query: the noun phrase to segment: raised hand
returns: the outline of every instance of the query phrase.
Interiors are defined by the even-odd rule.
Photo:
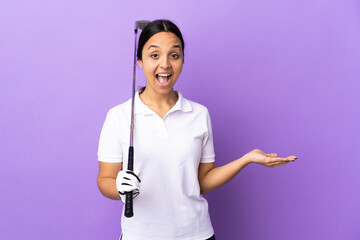
[[[281,158],[277,156],[279,155],[275,153],[271,153],[267,154],[262,151],[258,149],[254,149],[254,150],[250,152],[245,155],[249,162],[256,163],[263,165],[267,167],[271,168],[284,165],[290,162],[294,162],[297,158],[296,156],[290,156],[285,158]]]

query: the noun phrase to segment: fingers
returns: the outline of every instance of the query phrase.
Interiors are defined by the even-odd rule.
[[[286,158],[274,157],[270,158],[269,162],[271,163],[282,162],[287,162],[294,161],[298,158],[295,156],[290,156]]]
[[[130,178],[135,180],[136,178],[136,181],[141,182],[140,178],[138,177],[140,173],[140,170],[136,170],[136,172],[139,174],[137,174],[132,171],[127,170],[126,173],[131,175],[127,176],[130,177]]]
[[[118,188],[118,192],[121,194],[126,194],[127,192],[138,191],[139,191],[139,187],[134,185],[130,183],[121,183],[121,186]]]
[[[292,155],[292,156],[287,157],[286,159],[288,159],[290,161],[294,161],[298,158],[297,157]]]
[[[134,173],[138,176],[140,176],[141,171],[137,169],[133,171],[135,172]]]
[[[131,170],[128,170],[124,171],[119,171],[117,178],[127,178],[131,180],[132,181],[137,182],[141,182],[140,178],[138,177],[140,174],[140,170],[130,171]]]
[[[131,171],[129,170],[125,170],[123,171],[119,171],[116,180],[116,187],[120,195],[120,199],[124,204],[126,200],[126,193],[129,192],[133,192],[133,198],[134,198],[139,195],[140,191],[140,183],[141,181],[139,177],[140,173],[140,170]]]
[[[277,163],[269,164],[268,167],[271,168],[281,166],[282,166],[289,163],[290,162],[279,162],[281,163]]]
[[[126,192],[122,192],[118,191],[120,196],[121,201],[125,204],[126,200]],[[138,189],[134,189],[133,192],[133,198],[137,197],[139,195],[140,191]]]
[[[266,154],[266,156],[271,157],[278,157],[278,154],[274,153],[268,153],[270,154]]]
[[[139,190],[141,181],[139,177],[132,171],[127,171],[119,171],[118,175],[116,179],[116,185],[117,189],[121,194],[125,194],[126,192],[130,192],[135,190]]]
[[[139,182],[132,180],[126,177],[122,178],[124,179],[118,179],[120,180],[116,182],[118,191],[122,193],[134,191],[132,190],[139,190],[140,187]]]
[[[290,156],[286,158],[282,158],[278,157],[278,154],[274,153],[268,153],[270,154],[266,154],[267,158],[268,158],[267,162],[271,163],[286,162],[294,161],[298,158],[295,156]]]
[[[281,158],[277,157],[269,158],[268,162],[267,162],[266,166],[271,168],[274,167],[281,166],[286,164],[290,162],[294,162],[297,158],[296,156],[290,156],[286,158]]]
[[[277,157],[278,158],[272,157],[274,158],[269,158],[268,163],[271,164],[275,164],[284,162],[288,162],[289,161],[285,158],[281,158]]]

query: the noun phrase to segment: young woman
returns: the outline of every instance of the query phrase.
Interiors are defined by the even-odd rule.
[[[215,157],[210,117],[206,107],[184,98],[180,92],[174,91],[174,86],[181,73],[184,60],[184,42],[180,31],[175,24],[167,20],[157,20],[150,23],[145,27],[140,35],[137,54],[138,64],[143,69],[146,80],[146,87],[135,95],[135,118],[134,143],[135,155],[134,168],[141,171],[124,171],[127,167],[127,154],[129,143],[128,139],[130,122],[131,100],[112,108],[108,113],[100,136],[98,153],[99,165],[99,174],[97,180],[98,187],[103,195],[114,200],[124,200],[126,191],[135,191],[136,195],[141,192],[134,200],[134,216],[130,218],[122,218],[123,240],[198,240],[215,239],[213,230],[209,216],[207,201],[201,196],[229,182],[242,169],[250,163],[257,163],[269,167],[280,166],[295,160],[295,156],[281,158],[275,153],[266,154],[257,148],[242,157],[220,167],[214,168]]]

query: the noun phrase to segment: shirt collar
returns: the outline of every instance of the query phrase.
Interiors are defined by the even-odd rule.
[[[175,111],[191,112],[192,110],[191,104],[190,103],[187,99],[183,98],[182,94],[180,92],[176,91],[175,91],[178,96],[178,99],[175,105],[169,110],[168,114]],[[135,97],[134,110],[135,114],[151,114],[154,112],[148,108],[142,101],[139,96],[139,92],[138,91],[135,93]]]

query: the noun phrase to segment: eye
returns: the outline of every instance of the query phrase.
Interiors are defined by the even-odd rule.
[[[151,58],[157,58],[158,56],[158,54],[151,54]]]
[[[175,59],[178,59],[179,58],[179,54],[172,54],[171,57]]]

